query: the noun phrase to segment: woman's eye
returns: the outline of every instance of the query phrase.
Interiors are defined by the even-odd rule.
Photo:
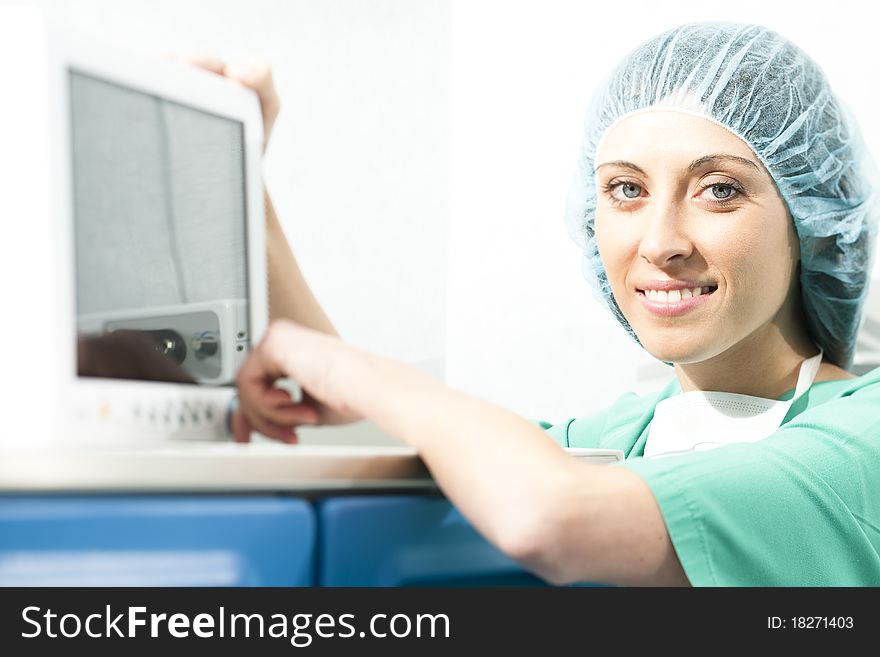
[[[711,187],[713,196],[718,199],[724,199],[729,198],[733,194],[733,190],[732,186],[728,185],[720,184],[716,184]]]
[[[708,201],[721,203],[732,200],[738,196],[740,192],[733,184],[723,183],[715,183],[703,187],[700,196]]]
[[[620,183],[620,190],[625,197],[631,199],[638,198],[641,194],[641,188],[637,185],[629,183]]]
[[[630,202],[645,196],[645,191],[643,187],[635,183],[616,180],[613,180],[606,184],[602,184],[601,188],[611,204],[619,207],[626,206],[630,208],[634,207]]]

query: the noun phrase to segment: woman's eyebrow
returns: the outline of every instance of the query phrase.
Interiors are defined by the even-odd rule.
[[[750,166],[756,170],[759,170],[759,166],[749,159],[738,156],[727,154],[713,154],[698,158],[691,163],[688,167],[688,171],[692,171],[707,164],[724,161],[731,161],[741,163]],[[602,163],[596,166],[596,171],[605,166],[616,166],[631,169],[643,175],[647,175],[644,170],[635,164],[624,160],[616,160]]]
[[[627,161],[619,160],[602,163],[596,166],[595,171],[597,171],[601,168],[607,166],[617,166],[630,169],[635,171],[643,175],[647,175],[643,169],[632,163]]]
[[[756,170],[759,170],[759,166],[749,159],[733,155],[725,154],[714,154],[701,157],[693,161],[688,167],[688,171],[692,171],[707,164],[723,161],[731,161],[741,163],[750,166]]]

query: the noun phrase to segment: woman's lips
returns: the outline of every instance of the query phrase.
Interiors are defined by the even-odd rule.
[[[715,289],[698,295],[672,302],[654,301],[648,298],[643,290],[636,290],[644,307],[653,314],[663,317],[671,317],[683,315],[706,303],[715,291]]]

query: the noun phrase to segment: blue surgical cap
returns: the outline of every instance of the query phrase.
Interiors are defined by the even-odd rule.
[[[566,222],[572,235],[584,249],[584,273],[596,292],[635,340],[634,332],[616,304],[596,244],[594,224],[596,206],[595,159],[600,142],[615,123],[633,112],[654,107],[681,111],[701,116],[732,131],[749,145],[771,175],[792,216],[800,244],[800,280],[808,333],[831,361],[844,368],[850,367],[869,279],[878,216],[873,165],[854,121],[834,96],[821,69],[804,52],[779,35],[761,26],[719,23],[699,23],[680,26],[645,42],[626,57],[596,93],[587,117],[577,171],[566,208]]]

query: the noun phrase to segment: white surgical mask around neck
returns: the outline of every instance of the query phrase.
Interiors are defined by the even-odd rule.
[[[797,386],[791,400],[781,401],[741,394],[707,391],[693,391],[679,394],[662,401],[656,406],[644,452],[645,458],[650,458],[711,449],[733,443],[747,443],[756,442],[769,436],[779,428],[793,403],[810,388],[821,364],[823,354],[821,350],[816,356],[803,361],[800,368]]]

